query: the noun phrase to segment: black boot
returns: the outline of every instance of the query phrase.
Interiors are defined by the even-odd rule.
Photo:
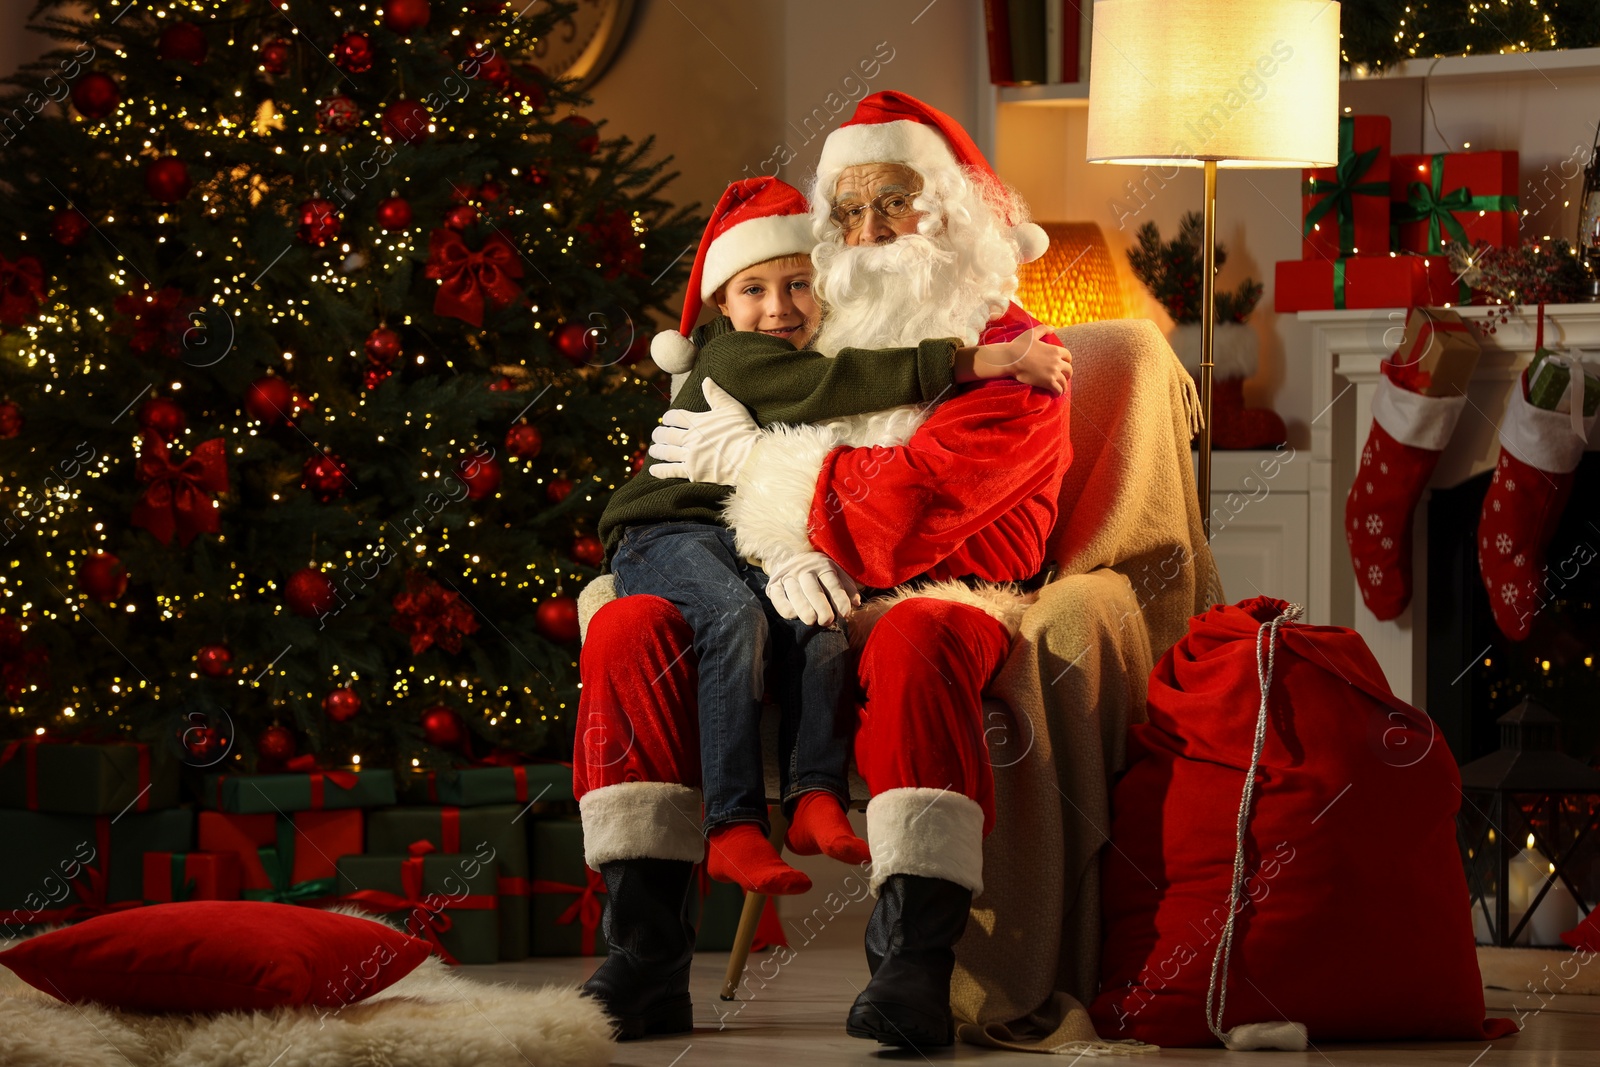
[[[602,928],[610,949],[607,957],[581,990],[600,1001],[617,1025],[619,1040],[630,1040],[653,1034],[685,1033],[694,1029],[689,981],[696,929],[690,911],[693,864],[682,860],[634,859],[603,863],[600,868],[608,893]]]
[[[898,873],[885,879],[867,929],[866,944],[871,979],[853,1004],[845,1030],[852,1036],[918,1049],[952,1045],[954,1038],[954,1024],[949,1002],[951,978],[955,961],[953,947],[964,931],[971,905],[971,891],[946,880]]]

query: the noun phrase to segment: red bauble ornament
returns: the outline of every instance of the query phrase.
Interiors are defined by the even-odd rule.
[[[388,327],[378,327],[369,334],[364,343],[364,349],[367,355],[374,363],[384,366],[391,364],[402,355],[402,338],[398,331]]]
[[[647,457],[647,451],[642,447],[633,454],[630,464],[630,471],[635,474],[642,470],[645,464]]]
[[[404,229],[412,224],[413,212],[408,200],[400,197],[391,197],[380,202],[376,211],[376,216],[379,226],[386,231]]]
[[[430,11],[428,0],[391,0],[384,5],[382,18],[385,26],[394,33],[405,34],[424,27],[429,23]]]
[[[322,702],[323,709],[330,719],[339,722],[344,722],[354,717],[360,710],[361,700],[358,694],[350,687],[331,690],[324,698]]]
[[[204,31],[197,25],[187,22],[178,22],[169,26],[161,33],[158,43],[158,55],[162,60],[188,62],[196,67],[202,64],[209,49]]]
[[[549,183],[550,177],[547,168],[539,165],[530,165],[527,170],[524,179],[528,184],[536,188],[543,188]]]
[[[573,138],[579,151],[587,155],[593,155],[599,146],[599,136],[594,123],[583,116],[571,115],[561,121],[560,125],[564,126]]]
[[[80,243],[91,228],[89,221],[81,212],[74,208],[66,208],[53,212],[51,223],[51,235],[56,242],[64,247],[73,247]]]
[[[481,59],[482,53],[474,53],[472,58],[477,60],[476,73],[474,77],[483,79],[498,87],[504,88],[512,77],[510,65],[503,55],[496,53]]]
[[[452,182],[451,200],[456,203],[466,203],[474,198],[477,194],[477,189],[471,185]]]
[[[292,57],[293,46],[289,40],[281,37],[270,40],[261,46],[262,67],[268,74],[281,75],[286,72]]]
[[[81,589],[97,602],[106,603],[119,599],[125,593],[129,578],[126,569],[118,557],[103,551],[99,551],[87,558],[81,565],[78,572],[78,584]]]
[[[250,417],[271,425],[277,425],[288,421],[294,413],[293,388],[285,379],[274,376],[266,376],[252,383],[246,394],[245,407]]]
[[[483,499],[493,494],[499,486],[502,478],[502,470],[498,460],[488,454],[478,454],[463,459],[458,466],[458,475],[468,489],[467,498],[475,501]]]
[[[158,437],[169,443],[186,427],[186,414],[173,398],[157,396],[149,399],[141,407],[136,418],[142,431],[146,436]]]
[[[385,110],[382,122],[384,135],[407,144],[417,144],[426,141],[430,135],[430,116],[427,108],[419,102],[407,98],[392,102]]]
[[[346,489],[348,466],[341,458],[330,453],[325,455],[316,455],[306,459],[302,469],[302,487],[310,491],[319,502],[326,503],[343,495]]]
[[[453,709],[440,705],[431,708],[424,712],[420,720],[425,740],[430,744],[440,748],[453,750],[459,748],[465,740],[465,726],[460,716]]]
[[[285,584],[285,599],[291,611],[304,617],[315,617],[331,609],[338,601],[337,593],[331,581],[319,569],[308,567],[292,572]]]
[[[591,328],[579,323],[566,323],[557,329],[554,336],[554,341],[559,351],[574,364],[581,365],[590,359],[594,353],[596,345],[595,335]]]
[[[0,439],[13,439],[19,436],[25,423],[20,407],[13,402],[7,400],[0,403]]]
[[[576,538],[573,543],[570,554],[574,560],[592,567],[597,567],[603,562],[605,554],[602,542],[594,536],[584,535]]]
[[[570,494],[574,487],[573,483],[565,478],[558,477],[550,480],[546,485],[546,495],[548,500],[553,503],[560,503]]]
[[[160,203],[173,203],[183,198],[192,186],[185,164],[175,156],[165,156],[156,159],[147,164],[144,171],[145,190]]]
[[[335,95],[324,102],[317,108],[316,115],[319,127],[324,132],[341,135],[346,134],[357,128],[361,120],[361,111],[358,105],[347,96]]]
[[[476,221],[478,213],[476,208],[470,205],[461,205],[448,210],[444,217],[444,223],[447,227],[458,231],[462,231],[469,227]]]
[[[283,726],[275,724],[264,729],[257,739],[257,753],[262,759],[281,764],[294,756],[296,751],[296,743],[293,734]]]
[[[323,247],[338,238],[341,227],[336,205],[331,201],[320,198],[313,198],[299,205],[297,237],[303,242],[316,247]]]
[[[577,601],[570,596],[562,595],[553,597],[540,603],[536,610],[536,627],[542,636],[555,642],[576,642],[579,637]]]
[[[392,375],[393,371],[387,368],[373,366],[365,369],[363,376],[363,388],[370,391],[376,388],[385,380]]]
[[[232,653],[226,645],[209,645],[201,647],[197,652],[196,657],[199,672],[207,677],[216,678],[225,677],[231,673]]]
[[[191,727],[184,730],[181,738],[183,746],[190,756],[202,766],[211,765],[226,752],[229,743],[228,739],[222,732],[210,727]]]
[[[526,422],[518,422],[508,430],[505,440],[505,446],[508,454],[516,458],[527,460],[536,457],[542,448],[542,435],[538,428]]]
[[[95,72],[84,76],[71,91],[72,103],[82,115],[91,119],[100,119],[110,114],[120,101],[120,95],[114,81],[106,74]]]
[[[347,73],[364,73],[371,69],[374,59],[374,52],[370,38],[365,33],[351,32],[341,37],[335,45],[333,54],[336,65]]]

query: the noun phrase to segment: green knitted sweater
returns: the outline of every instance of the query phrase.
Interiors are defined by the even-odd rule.
[[[709,377],[748,408],[757,424],[764,428],[778,423],[802,424],[883,410],[910,403],[936,400],[954,385],[954,356],[960,341],[954,338],[926,339],[916,347],[877,350],[845,349],[832,358],[810,349],[796,350],[789,341],[758,332],[733,331],[725,316],[697,330],[698,359],[672,402],[674,407],[694,411],[708,411],[701,384]],[[728,485],[652,477],[647,466],[614,492],[602,515],[598,529],[609,559],[623,530],[628,526],[668,521],[723,522],[722,503],[732,490]]]

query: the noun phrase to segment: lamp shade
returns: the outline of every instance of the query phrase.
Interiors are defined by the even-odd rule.
[[[1098,225],[1092,222],[1041,222],[1050,240],[1047,252],[1039,259],[1019,266],[1016,302],[1040,321],[1057,327],[1121,317],[1127,313],[1112,254]]]
[[[1330,166],[1337,164],[1340,4],[1323,0],[1099,0],[1094,7],[1087,145],[1089,162],[1198,166],[1213,158],[1221,168],[1288,168]]]

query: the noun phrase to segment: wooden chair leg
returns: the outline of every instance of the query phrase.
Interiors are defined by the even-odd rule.
[[[732,1002],[737,999],[737,990],[742,979],[759,922],[767,901],[767,894],[751,893],[746,894],[719,999]],[[776,809],[772,813],[770,838],[775,848],[781,853],[788,823]]]

